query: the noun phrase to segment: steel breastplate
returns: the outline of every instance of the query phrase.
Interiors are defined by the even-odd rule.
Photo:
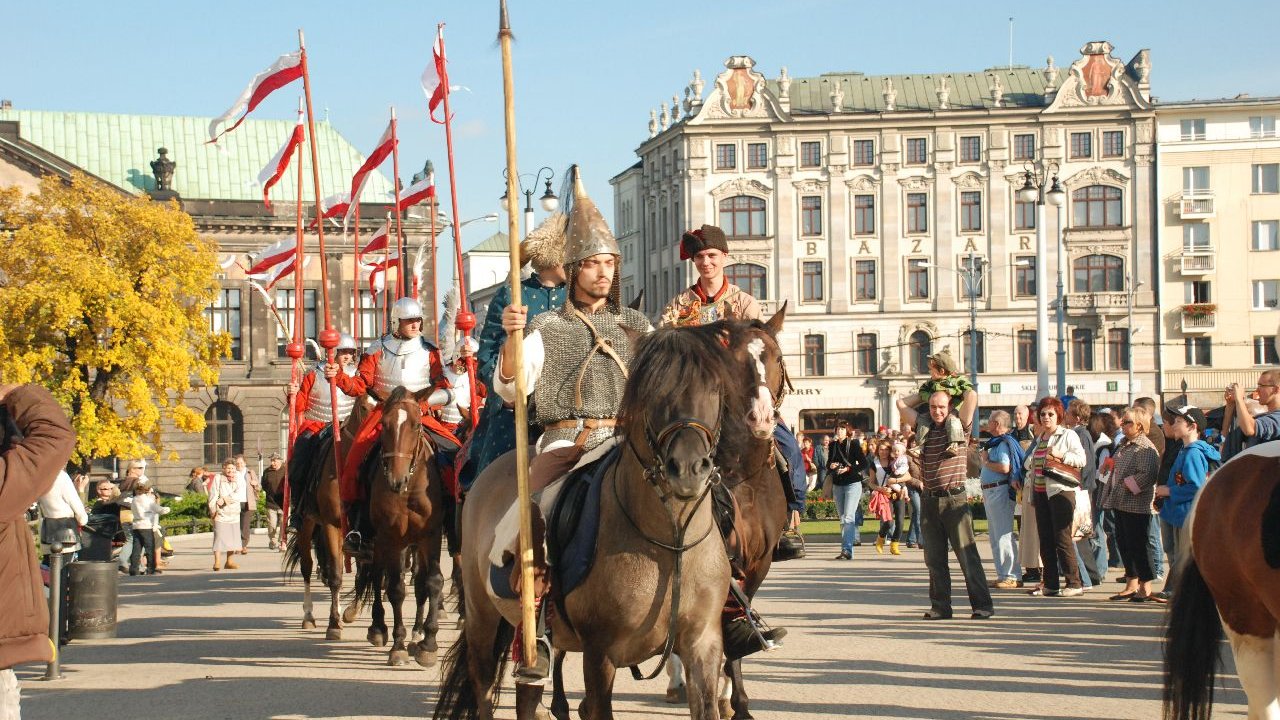
[[[411,392],[415,392],[431,385],[431,350],[420,338],[402,339],[387,335],[372,344],[367,352],[378,352],[379,360],[374,380],[374,389],[382,397],[387,397],[397,386],[402,386]]]
[[[303,415],[304,419],[319,421],[327,424],[332,422],[332,402],[330,392],[330,382],[324,377],[323,366],[317,366],[313,372],[315,376],[308,398],[308,405]],[[357,400],[338,389],[337,394],[337,401],[338,421],[343,421],[349,416]],[[340,371],[347,376],[354,376],[354,367],[340,366]]]
[[[562,308],[538,317],[531,328],[540,332],[545,354],[542,372],[534,389],[534,419],[539,425],[579,418],[613,418],[617,414],[625,385],[623,371],[615,360],[603,351],[591,352],[596,340],[589,328],[569,311]],[[588,316],[596,330],[626,363],[632,357],[631,341],[626,331],[645,332],[649,327],[647,319],[636,311],[626,308],[619,313],[601,312]],[[578,379],[585,363],[586,369],[578,398]]]
[[[440,419],[447,423],[460,423],[464,416],[463,405],[470,402],[470,382],[469,377],[465,369],[460,373],[456,372],[452,367],[445,367],[444,372],[446,378],[450,384],[454,400],[440,409]]]

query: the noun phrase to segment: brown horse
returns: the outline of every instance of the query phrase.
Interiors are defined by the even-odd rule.
[[[341,640],[343,619],[349,622],[354,619],[356,608],[352,605],[341,618],[338,610],[343,579],[344,557],[342,552],[343,518],[335,460],[331,444],[327,443],[317,449],[319,456],[305,459],[300,464],[291,459],[290,482],[295,502],[291,511],[300,515],[297,531],[289,535],[284,561],[286,575],[300,567],[303,579],[303,629],[312,629],[317,626],[312,611],[311,584],[314,566],[318,563],[321,581],[329,588],[331,599],[326,640]],[[341,427],[343,447],[349,447],[352,438],[373,405],[365,398],[361,398]],[[304,466],[305,470],[295,475],[294,470]]]
[[[619,457],[601,480],[600,533],[591,570],[581,585],[563,597],[565,615],[550,613],[551,640],[557,650],[583,653],[586,696],[579,713],[588,720],[612,718],[612,686],[616,670],[673,649],[685,658],[692,718],[718,718],[715,693],[721,654],[720,613],[731,574],[722,543],[718,541],[708,492],[719,477],[713,458],[717,442],[743,450],[746,442],[745,413],[734,390],[739,383],[716,330],[704,328],[659,329],[638,341],[621,407]],[[465,630],[446,658],[441,693],[433,718],[492,718],[521,605],[496,596],[488,583],[494,526],[515,500],[515,453],[509,453],[491,464],[477,479],[463,507],[463,574],[466,608]],[[519,686],[516,700],[517,718],[541,717],[541,688]]]
[[[1172,597],[1165,642],[1164,717],[1168,720],[1208,720],[1212,707],[1214,682],[1221,665],[1220,646],[1224,629],[1235,659],[1237,672],[1248,699],[1249,720],[1280,720],[1280,463],[1280,441],[1254,447],[1224,464],[1203,487],[1178,541],[1190,542]]]
[[[382,596],[384,591],[393,611],[392,645],[388,658],[388,665],[405,665],[412,656],[421,666],[435,665],[443,582],[440,564],[444,511],[443,484],[435,459],[435,447],[422,426],[421,402],[430,389],[415,394],[398,386],[381,405],[381,454],[370,463],[369,512],[377,531],[373,540],[373,559],[360,563],[356,571],[354,599],[372,604],[372,622],[366,638],[376,647],[386,646],[387,632]],[[406,643],[407,634],[403,620],[402,607],[406,592],[404,572],[412,554],[416,610],[412,642]]]

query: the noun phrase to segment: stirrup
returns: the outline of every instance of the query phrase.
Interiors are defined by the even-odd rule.
[[[513,672],[513,677],[517,683],[527,685],[541,685],[549,677],[551,660],[551,647],[548,638],[544,635],[540,635],[535,639],[536,657],[535,662],[530,665],[519,665]]]
[[[361,533],[357,530],[351,530],[344,538],[342,544],[342,550],[348,554],[353,555],[362,555],[366,550]]]

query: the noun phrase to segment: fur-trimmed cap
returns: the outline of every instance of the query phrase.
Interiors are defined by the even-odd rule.
[[[704,224],[699,229],[687,231],[683,234],[680,243],[680,260],[690,260],[698,253],[707,249],[717,249],[727,254],[729,253],[727,238],[723,230],[716,226]]]
[[[567,225],[567,216],[562,212],[555,212],[550,215],[532,231],[528,233],[525,240],[520,243],[520,265],[531,264],[536,271],[562,266],[564,262],[565,233]]]

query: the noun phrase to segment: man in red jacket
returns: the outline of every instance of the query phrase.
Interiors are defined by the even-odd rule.
[[[49,620],[43,592],[43,583],[31,534],[26,525],[24,514],[28,507],[49,490],[74,449],[75,438],[67,416],[48,391],[37,385],[0,385],[0,609],[0,702],[0,717],[19,717],[19,687],[12,668],[21,663],[47,662],[52,659],[53,647],[48,636]]]

